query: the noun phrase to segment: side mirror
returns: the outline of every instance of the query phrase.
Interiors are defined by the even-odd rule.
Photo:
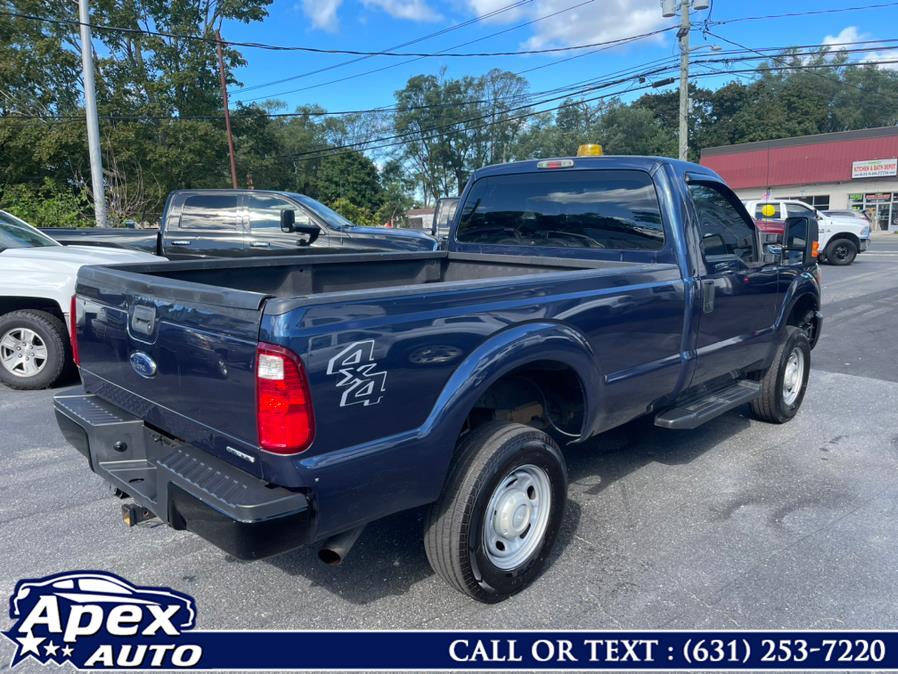
[[[321,233],[321,228],[317,225],[310,222],[303,224],[293,224],[291,230],[299,233],[308,235],[309,239],[306,241],[301,243],[300,245],[309,246],[315,242]]]
[[[816,217],[806,216],[794,216],[786,219],[784,224],[783,245],[783,257],[785,262],[808,264],[815,262],[818,254],[819,227]]]
[[[295,232],[295,210],[291,209],[282,209],[280,212],[280,228],[282,232],[287,233]]]

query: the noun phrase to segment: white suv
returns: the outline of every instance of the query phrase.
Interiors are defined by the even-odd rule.
[[[858,254],[868,249],[870,241],[871,231],[870,224],[863,219],[850,216],[835,215],[829,216],[798,200],[775,200],[751,200],[743,202],[749,212],[756,220],[783,221],[788,217],[797,216],[814,216],[818,219],[819,231],[820,260],[836,265],[850,265]]]

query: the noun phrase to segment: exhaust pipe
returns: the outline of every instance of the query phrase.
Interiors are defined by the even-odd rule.
[[[362,526],[340,533],[329,538],[323,543],[318,552],[319,559],[324,563],[328,565],[337,565],[341,564],[360,535],[366,526]]]

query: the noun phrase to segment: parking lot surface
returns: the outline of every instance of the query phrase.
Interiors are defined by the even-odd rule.
[[[120,523],[119,503],[57,431],[51,407],[52,391],[23,392],[0,388],[0,594],[7,597],[18,579],[73,569],[108,569],[140,585],[167,585],[196,597],[201,628],[780,628],[894,628],[898,623],[898,379],[898,240],[879,239],[852,267],[824,267],[824,334],[813,356],[813,370],[804,406],[794,422],[779,427],[751,421],[743,408],[694,431],[663,431],[642,420],[566,452],[571,478],[569,506],[551,566],[531,588],[497,606],[481,605],[449,589],[429,568],[421,543],[422,511],[404,513],[370,525],[342,567],[321,566],[312,547],[251,564],[234,560],[194,535],[150,522],[129,530]],[[0,645],[0,661],[5,667],[12,647]]]

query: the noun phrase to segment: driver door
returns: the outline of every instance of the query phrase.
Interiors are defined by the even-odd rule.
[[[292,209],[295,213],[295,221],[297,225],[309,224],[313,223],[311,216],[300,206],[279,196],[262,194],[247,195],[247,209],[249,221],[249,239],[246,251],[247,256],[274,255],[288,255],[307,248],[308,235],[298,232],[283,232],[280,227],[280,214],[283,209]],[[340,237],[334,237],[322,226],[320,234],[312,246],[313,248],[340,246]]]
[[[777,266],[764,264],[756,228],[752,219],[734,193],[723,183],[703,178],[688,182],[693,211],[694,232],[698,235],[699,263],[697,269],[700,291],[698,326],[696,338],[697,363],[692,384],[701,384],[749,366],[766,358],[770,349],[779,298]]]

